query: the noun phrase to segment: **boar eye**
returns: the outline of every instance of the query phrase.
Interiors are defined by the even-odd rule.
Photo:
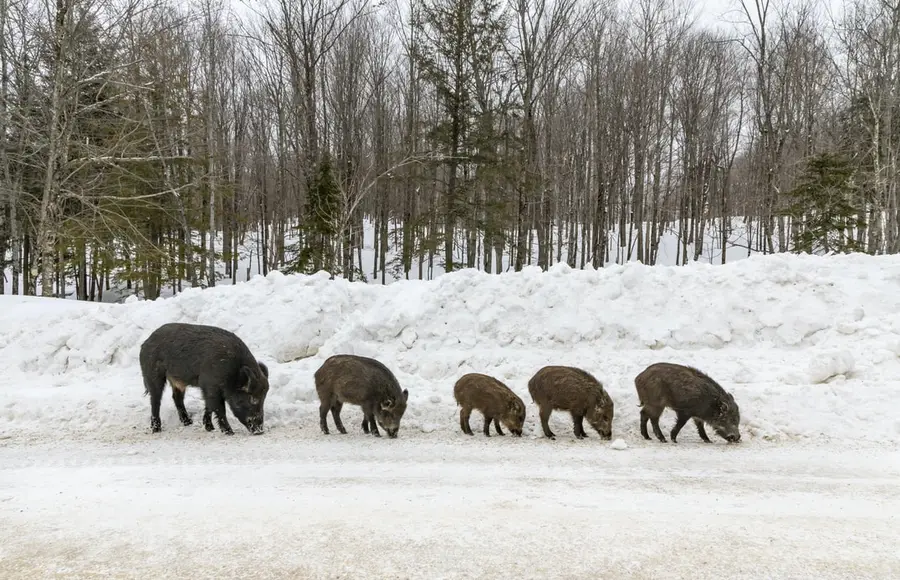
[[[258,403],[258,399],[255,397],[251,396],[250,399],[250,403],[255,405],[256,404]]]

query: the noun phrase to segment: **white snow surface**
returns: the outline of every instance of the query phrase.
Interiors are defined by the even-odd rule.
[[[900,575],[900,421],[895,410],[900,384],[900,256],[774,256],[750,258],[719,266],[654,267],[632,264],[578,272],[560,264],[544,274],[535,268],[497,276],[462,270],[428,282],[401,281],[385,286],[274,273],[238,285],[187,291],[173,298],[112,304],[0,296],[0,578],[90,577],[419,578],[575,578],[883,578]],[[233,419],[234,437],[205,432],[197,419],[203,404],[194,388],[185,401],[196,422],[183,428],[168,395],[162,400],[163,433],[149,433],[149,399],[144,395],[138,363],[139,344],[160,324],[176,321],[217,325],[236,332],[271,370],[264,435],[252,437]],[[734,395],[741,408],[741,444],[702,443],[689,422],[675,445],[641,439],[633,378],[646,366],[659,360],[691,364],[707,372]],[[358,407],[343,407],[348,435],[321,435],[313,374],[327,357],[338,352],[374,356],[386,364],[411,395],[398,440],[364,436]],[[575,364],[599,377],[616,404],[612,444],[588,428],[588,440],[575,440],[569,415],[557,410],[550,419],[557,441],[544,440],[526,381],[544,364]],[[505,381],[528,405],[524,438],[482,436],[480,413],[472,414],[473,438],[460,433],[452,383],[466,372],[484,372]],[[675,417],[667,410],[660,423],[667,436]]]
[[[186,291],[171,299],[102,304],[24,297],[0,297],[0,361],[7,379],[0,389],[0,435],[44,434],[52,423],[55,433],[94,435],[103,429],[146,429],[150,404],[144,396],[137,358],[141,342],[160,324],[176,321],[216,325],[236,332],[271,370],[271,389],[266,405],[266,427],[317,430],[317,399],[311,375],[330,354],[349,353],[374,357],[388,365],[411,395],[401,430],[454,433],[458,430],[452,384],[465,372],[484,372],[503,380],[530,405],[526,381],[544,364],[570,364],[586,369],[601,380],[616,403],[614,432],[630,441],[637,433],[638,406],[632,378],[652,362],[667,361],[696,365],[720,382],[740,403],[744,438],[900,441],[900,422],[892,403],[900,398],[900,257],[760,256],[720,266],[650,267],[634,264],[581,272],[559,264],[544,274],[537,267],[499,276],[464,270],[429,281],[403,281],[387,286],[331,280],[326,275],[286,276],[276,272],[236,286]],[[162,409],[166,429],[179,429],[176,413],[167,397]],[[525,431],[538,434],[537,412],[531,405]],[[200,396],[192,389],[188,394],[196,407]]]

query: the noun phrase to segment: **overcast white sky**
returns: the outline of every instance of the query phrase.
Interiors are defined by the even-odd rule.
[[[733,29],[736,22],[743,22],[740,0],[683,0],[692,3],[693,7],[692,12],[696,19],[696,24],[705,27]],[[811,4],[815,5],[826,19],[839,16],[847,0],[768,0],[770,4],[770,12],[774,14],[796,3]],[[254,11],[265,12],[265,4],[274,0],[229,0],[239,18],[255,18]],[[633,5],[641,0],[616,0],[623,9]],[[407,0],[398,0],[401,10],[405,13],[403,7],[408,4]],[[755,0],[746,0],[750,7],[754,5]],[[394,0],[388,0],[392,5]]]
[[[693,0],[698,23],[714,26],[720,25],[729,26],[728,22],[734,22],[740,18],[740,0]],[[813,2],[826,17],[830,14],[834,16],[838,16],[846,2],[842,0],[799,0],[805,3]],[[798,0],[793,0],[789,2],[784,0],[770,0],[770,11],[780,10]],[[633,0],[619,0],[623,5],[627,5]],[[748,0],[748,5],[753,6],[753,0]]]

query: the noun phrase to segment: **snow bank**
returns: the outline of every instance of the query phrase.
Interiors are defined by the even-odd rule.
[[[150,302],[130,300],[123,304],[88,304],[69,301],[0,297],[0,362],[11,379],[0,388],[0,429],[38,430],[48,420],[82,431],[99,427],[146,428],[149,405],[143,394],[137,360],[140,343],[161,323],[176,321],[218,325],[236,332],[272,370],[272,390],[267,407],[267,424],[317,430],[317,403],[311,375],[329,354],[348,353],[377,357],[391,367],[410,392],[410,407],[404,425],[416,432],[456,430],[452,384],[463,372],[487,372],[508,383],[529,405],[528,427],[536,434],[536,411],[525,388],[528,378],[544,364],[575,364],[592,372],[605,383],[617,404],[615,429],[629,441],[637,435],[637,405],[632,379],[645,365],[661,360],[697,365],[717,378],[739,400],[747,438],[860,438],[900,441],[900,424],[888,413],[900,390],[900,312],[900,257],[855,255],[830,257],[780,255],[750,258],[721,266],[654,267],[632,264],[578,272],[560,264],[543,274],[537,267],[498,276],[464,270],[427,282],[402,280],[387,287],[329,279],[327,275],[285,276],[276,272],[239,285],[187,291],[174,298]],[[163,402],[164,429],[180,429],[169,401]],[[568,434],[567,416],[554,414],[553,420]],[[671,414],[665,414],[664,429],[671,425]]]

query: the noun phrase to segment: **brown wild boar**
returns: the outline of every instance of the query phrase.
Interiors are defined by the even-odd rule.
[[[574,367],[564,366],[546,366],[538,371],[528,383],[528,389],[533,401],[539,406],[541,423],[545,436],[555,440],[555,436],[549,427],[548,420],[553,410],[565,410],[570,412],[573,420],[575,436],[580,439],[587,437],[582,423],[585,418],[604,440],[610,440],[612,433],[611,429],[614,413],[614,404],[600,382],[588,372]]]
[[[666,406],[676,412],[676,422],[670,433],[672,443],[676,442],[677,435],[689,419],[693,419],[700,437],[704,442],[710,442],[704,427],[704,422],[709,424],[719,436],[729,442],[740,442],[739,424],[740,420],[739,408],[732,395],[724,390],[717,382],[696,368],[672,363],[656,363],[649,366],[636,377],[634,381],[641,407],[640,428],[642,436],[648,440],[647,420],[651,423],[654,433],[661,442],[667,442],[659,426],[659,418]]]
[[[361,406],[364,415],[362,426],[364,432],[380,437],[377,425],[381,425],[392,439],[397,437],[401,420],[407,407],[408,391],[401,388],[393,373],[383,364],[375,359],[353,355],[335,355],[328,358],[314,374],[315,385],[320,401],[320,426],[323,433],[328,435],[327,414],[330,409],[336,427],[341,434],[346,434],[340,415],[343,404],[348,403]]]
[[[492,377],[477,373],[470,373],[461,377],[454,385],[454,397],[460,408],[460,426],[464,434],[474,435],[469,424],[469,419],[473,408],[481,411],[484,416],[484,435],[489,437],[491,421],[493,420],[497,435],[505,435],[499,426],[501,421],[514,436],[521,436],[526,413],[524,402],[502,382]]]

